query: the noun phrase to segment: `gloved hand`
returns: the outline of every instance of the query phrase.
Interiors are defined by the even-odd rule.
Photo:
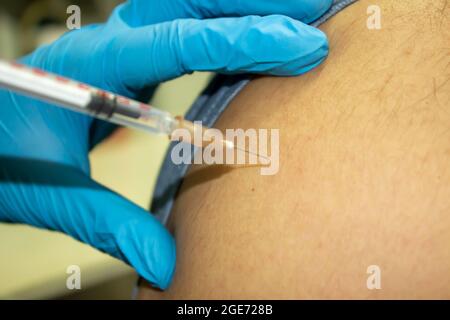
[[[24,63],[66,76],[133,98],[140,98],[152,86],[161,82],[195,70],[206,70],[230,73],[241,72],[264,73],[275,75],[297,75],[312,69],[325,59],[328,50],[326,37],[323,33],[289,17],[308,22],[318,18],[331,4],[332,0],[257,0],[251,1],[229,0],[201,1],[189,0],[135,0],[119,6],[106,24],[92,25],[66,34],[51,45],[42,47],[23,59]],[[145,278],[153,284],[164,289],[170,284],[175,264],[175,242],[164,227],[145,211],[90,178],[88,152],[101,135],[96,121],[91,118],[2,90],[0,96],[0,220],[30,224],[39,227],[61,231],[129,263]]]

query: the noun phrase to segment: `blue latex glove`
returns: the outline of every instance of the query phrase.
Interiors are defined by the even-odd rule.
[[[324,60],[328,51],[327,40],[323,33],[298,21],[309,22],[319,17],[331,4],[332,0],[254,0],[250,1],[230,0],[200,1],[188,0],[138,0],[118,6],[107,23],[89,26],[66,34],[54,43],[39,49],[23,59],[24,63],[79,80],[133,98],[138,98],[152,86],[161,82],[195,70],[206,70],[230,73],[241,72],[266,73],[276,75],[298,75],[311,69]],[[30,224],[39,227],[61,231],[131,264],[140,274],[154,285],[164,289],[170,284],[175,264],[175,242],[164,227],[145,211],[90,178],[88,152],[101,135],[96,121],[91,118],[5,91],[0,92],[0,220]]]

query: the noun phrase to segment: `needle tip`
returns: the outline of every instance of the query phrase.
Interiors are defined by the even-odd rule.
[[[231,144],[233,149],[238,150],[257,157],[260,159],[262,159],[267,163],[271,162],[269,161],[271,160],[267,157],[251,151],[247,149],[241,148],[237,146],[232,143]],[[230,141],[228,141],[226,142],[230,143]]]

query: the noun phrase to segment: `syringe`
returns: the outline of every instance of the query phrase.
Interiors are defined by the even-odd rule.
[[[0,60],[0,86],[10,90],[65,108],[90,115],[97,118],[128,127],[144,130],[151,133],[167,135],[171,139],[175,129],[187,129],[194,137],[198,129],[205,133],[208,129],[181,118],[173,116],[169,113],[140,102],[133,100],[63,77],[35,68],[31,68],[22,64]],[[232,141],[224,139],[220,142],[225,148],[239,150],[260,157],[259,155],[239,147]],[[212,141],[201,138],[201,146],[197,139],[191,139],[187,142],[203,147]]]

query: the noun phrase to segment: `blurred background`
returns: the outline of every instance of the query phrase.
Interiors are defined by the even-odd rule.
[[[133,270],[123,263],[61,234],[20,225],[0,224],[0,299],[131,299],[137,277]],[[166,137],[157,137],[128,129],[120,128],[109,138],[93,150],[90,155],[93,178],[146,209],[149,208],[156,178],[168,145]],[[33,51],[38,46],[51,42],[66,31],[67,7],[75,4],[81,8],[81,25],[105,21],[114,7],[123,1],[113,0],[21,0],[7,1],[1,0],[0,5],[0,58],[13,59]],[[158,89],[151,103],[176,115],[184,114],[212,76],[207,73],[197,73],[162,84]],[[72,291],[67,289],[66,282],[68,275],[66,271],[69,265],[78,265],[81,269],[81,290]],[[130,165],[125,169],[121,164],[126,161]]]

